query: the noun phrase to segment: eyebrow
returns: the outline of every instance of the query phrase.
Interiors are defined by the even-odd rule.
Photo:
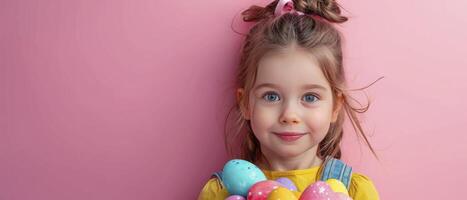
[[[321,90],[326,91],[326,88],[324,86],[317,84],[305,84],[307,85],[303,85],[302,88],[303,90],[310,89],[317,89]],[[261,88],[266,87],[275,88],[280,89],[280,87],[274,84],[270,83],[263,83],[256,86],[255,86],[253,90],[255,91]]]

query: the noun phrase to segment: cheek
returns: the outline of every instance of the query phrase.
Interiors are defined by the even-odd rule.
[[[256,134],[260,134],[266,131],[271,127],[272,127],[276,120],[277,116],[277,112],[274,108],[268,107],[264,105],[258,104],[254,104],[252,108],[252,115],[251,122],[252,128],[255,133]]]
[[[306,113],[306,120],[307,126],[311,129],[312,133],[316,133],[318,137],[324,137],[328,130],[330,125],[331,119],[331,114],[330,110],[326,109],[321,109],[312,111]]]

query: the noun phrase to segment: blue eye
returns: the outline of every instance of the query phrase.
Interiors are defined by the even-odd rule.
[[[263,99],[269,102],[279,101],[280,99],[279,95],[274,92],[268,92],[262,96]],[[313,94],[306,94],[304,97],[304,101],[311,103],[315,102],[315,101],[319,100],[319,97],[317,95]]]
[[[304,96],[304,100],[307,102],[313,103],[314,102],[318,100],[318,97],[316,95],[312,94],[308,94]]]
[[[264,96],[263,94],[263,99],[265,99],[267,101],[271,101],[278,100],[279,98],[279,97],[276,93],[270,92],[266,93]]]

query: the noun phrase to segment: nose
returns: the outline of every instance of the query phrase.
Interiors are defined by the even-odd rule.
[[[285,124],[297,124],[301,122],[300,119],[300,118],[297,112],[298,110],[297,106],[292,103],[287,103],[284,107],[279,120],[280,120],[280,123]]]

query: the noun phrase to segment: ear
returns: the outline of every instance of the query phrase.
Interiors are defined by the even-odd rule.
[[[342,93],[339,93],[336,98],[335,101],[336,101],[332,115],[332,119],[331,121],[332,123],[336,122],[340,111],[341,110],[344,103],[344,101]]]
[[[243,102],[245,98],[245,92],[244,88],[238,88],[236,92],[236,97],[237,103],[239,106],[242,114],[245,119],[248,120],[250,119],[250,116],[248,108],[244,105],[246,104],[247,106],[248,102]]]

